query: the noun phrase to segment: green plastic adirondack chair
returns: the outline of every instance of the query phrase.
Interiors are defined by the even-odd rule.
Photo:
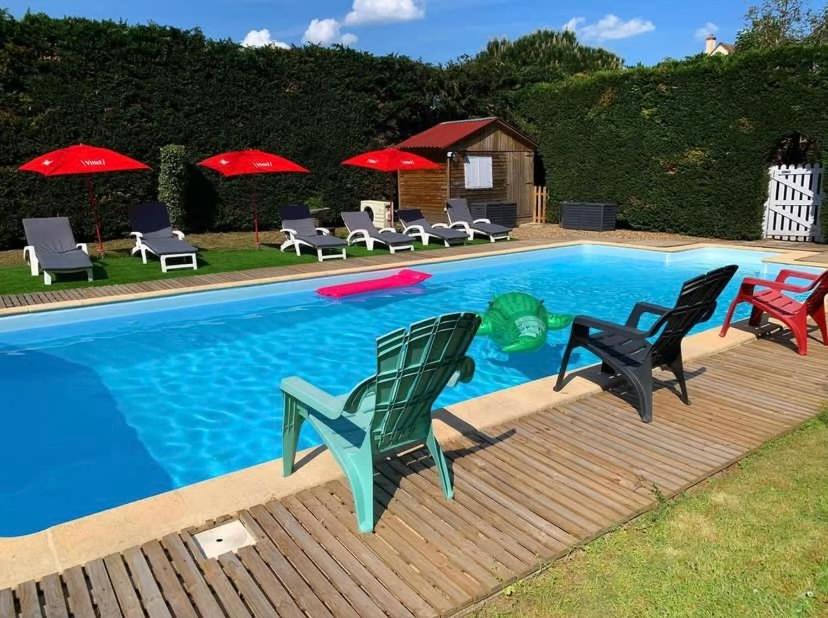
[[[346,474],[353,493],[358,527],[361,532],[370,532],[374,529],[373,480],[375,460],[418,446],[426,446],[437,466],[444,495],[451,500],[453,489],[445,457],[433,433],[431,412],[435,401],[446,386],[472,379],[475,363],[466,354],[480,324],[480,318],[472,313],[454,313],[428,319],[384,335],[377,340],[377,373],[356,386],[348,395],[332,396],[298,377],[284,378],[281,383],[285,406],[283,425],[283,464],[285,477],[293,472],[297,444],[302,423],[308,420],[328,447]]]

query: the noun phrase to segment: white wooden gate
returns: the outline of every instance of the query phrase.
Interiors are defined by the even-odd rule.
[[[765,238],[794,241],[813,241],[820,238],[819,219],[819,210],[822,203],[823,181],[823,168],[818,164],[813,165],[788,165],[770,166],[769,171],[769,183],[768,196],[765,206],[763,232]]]

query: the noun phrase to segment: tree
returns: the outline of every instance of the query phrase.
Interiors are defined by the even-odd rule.
[[[483,50],[473,57],[465,56],[445,67],[446,86],[449,90],[445,99],[452,101],[471,115],[497,115],[509,118],[514,107],[515,96],[526,87],[534,84],[554,82],[570,76],[604,70],[617,70],[623,68],[623,60],[609,51],[582,45],[571,31],[539,30],[514,40],[498,39],[491,40]]]
[[[815,44],[828,42],[828,4],[817,14],[804,6],[802,0],[764,0],[761,5],[749,7],[745,17],[746,25],[737,35],[736,46],[738,50],[753,49],[767,49],[784,45],[807,43]]]

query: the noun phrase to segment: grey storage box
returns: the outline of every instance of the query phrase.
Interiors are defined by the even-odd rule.
[[[483,218],[488,218],[492,224],[501,225],[510,228],[515,228],[517,225],[517,204],[514,202],[490,202],[486,203],[470,204],[469,209],[474,219]]]
[[[595,231],[610,231],[616,229],[616,225],[618,206],[614,203],[572,202],[561,202],[561,227],[567,229],[573,229]]]

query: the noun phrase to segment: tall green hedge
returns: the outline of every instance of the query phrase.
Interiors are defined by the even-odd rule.
[[[0,10],[0,249],[21,243],[20,218],[29,215],[69,214],[79,237],[88,238],[93,233],[83,182],[78,177],[47,178],[16,172],[17,165],[45,151],[79,142],[111,147],[150,164],[154,172],[101,175],[95,179],[105,235],[116,238],[126,232],[126,208],[131,202],[156,198],[159,149],[166,144],[185,144],[193,162],[221,151],[254,146],[284,155],[313,170],[311,175],[275,175],[227,180],[193,167],[183,217],[189,229],[245,229],[251,226],[249,192],[255,187],[259,196],[262,226],[276,225],[279,204],[309,199],[335,210],[356,205],[359,199],[377,195],[386,185],[383,175],[340,167],[340,160],[369,147],[387,144],[463,112],[444,96],[438,68],[400,56],[379,57],[343,48],[246,49],[233,42],[207,40],[200,32],[79,19],[55,19],[35,14],[16,20]]]
[[[759,238],[767,183],[767,166],[779,140],[797,131],[824,145],[828,134],[828,47],[797,46],[762,52],[739,53],[730,57],[699,58],[617,73],[602,73],[530,89],[521,99],[520,108],[529,128],[538,136],[552,201],[573,200],[611,200],[620,203],[622,219],[635,228],[728,238]]]

